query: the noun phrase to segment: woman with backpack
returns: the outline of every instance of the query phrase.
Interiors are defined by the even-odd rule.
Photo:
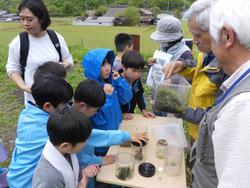
[[[57,33],[52,30],[47,30],[47,28],[51,23],[50,17],[47,9],[45,5],[42,0],[22,0],[18,8],[22,26],[26,31],[21,33],[13,39],[9,45],[9,50],[8,59],[6,67],[7,73],[10,78],[15,82],[20,89],[24,91],[24,101],[25,105],[28,101],[35,102],[30,92],[31,85],[33,84],[33,75],[38,66],[46,62],[50,61],[57,62],[63,65],[66,70],[72,69],[73,65],[73,60],[66,43],[64,39],[61,35]]]

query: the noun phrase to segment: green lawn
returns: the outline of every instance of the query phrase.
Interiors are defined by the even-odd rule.
[[[153,42],[150,38],[151,33],[155,30],[156,26],[132,27],[115,27],[93,26],[73,26],[70,21],[66,20],[67,21],[60,20],[56,20],[52,22],[51,28],[57,31],[63,35],[68,45],[79,45],[88,49],[99,47],[105,47],[114,49],[114,37],[117,33],[124,32],[132,34],[136,34],[140,35],[141,49],[141,53],[147,55],[151,55],[155,49],[159,48],[159,43]],[[7,45],[12,39],[15,36],[22,30],[20,23],[0,23],[0,45]],[[186,23],[184,23],[184,36],[188,38],[190,35],[187,30]]]

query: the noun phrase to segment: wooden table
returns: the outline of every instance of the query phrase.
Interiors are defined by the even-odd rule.
[[[138,165],[141,163],[136,163],[135,166],[134,177],[131,179],[126,181],[120,180],[115,176],[116,165],[114,164],[101,167],[101,169],[97,176],[97,181],[111,184],[115,184],[128,187],[149,188],[186,188],[186,178],[184,156],[183,159],[181,174],[177,176],[172,177],[168,176],[165,172],[162,172],[160,176],[157,172],[157,169],[164,166],[164,159],[160,159],[156,158],[156,140],[153,127],[154,125],[163,123],[167,124],[176,123],[182,124],[182,120],[175,118],[158,117],[154,119],[150,118],[145,118],[141,115],[135,115],[133,120],[125,121],[122,122],[121,129],[131,131],[135,130],[135,127],[139,127],[141,125],[147,126],[148,138],[149,136],[150,140],[145,149],[145,153],[143,161],[149,162],[155,165],[156,169],[156,174],[152,177],[149,178],[143,177],[138,173]],[[108,154],[112,154],[115,155],[120,152],[127,152],[131,153],[131,148],[129,147],[112,146],[109,150]]]

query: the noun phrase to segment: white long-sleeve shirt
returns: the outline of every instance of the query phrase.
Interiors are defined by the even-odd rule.
[[[25,68],[25,82],[28,87],[30,87],[33,83],[33,75],[35,72],[38,66],[44,63],[49,61],[58,62],[59,60],[59,56],[49,36],[46,31],[46,34],[40,37],[34,37],[30,35],[29,36],[29,51],[27,59],[27,64]],[[18,36],[13,39],[9,45],[9,51],[8,60],[6,66],[7,73],[10,77],[10,75],[15,72],[21,73],[20,62],[19,63],[20,55],[20,40],[19,36]],[[73,66],[73,60],[66,43],[64,39],[60,34],[56,33],[58,37],[60,44],[61,48],[62,60],[71,63],[71,66]],[[28,100],[34,102],[34,100],[31,94],[30,94],[26,92],[24,94],[25,100],[24,100],[26,104]]]
[[[250,92],[246,92],[238,95],[232,98],[222,109],[219,113],[217,119],[214,124],[214,130],[212,135],[212,139],[214,148],[215,160],[215,165],[219,183],[218,184],[218,188],[243,188],[250,187]],[[250,67],[250,60],[243,65],[232,75],[223,83],[222,88],[228,89],[235,81],[241,75]]]

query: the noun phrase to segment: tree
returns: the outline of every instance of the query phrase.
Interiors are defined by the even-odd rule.
[[[157,14],[159,14],[163,12],[159,7],[152,7],[151,10],[154,14],[154,17],[157,17]]]
[[[125,11],[125,17],[127,18],[128,22],[128,23],[130,26],[137,25],[139,24],[140,20],[140,13],[138,8],[134,7],[128,7]]]
[[[95,10],[95,14],[96,16],[100,16],[104,15],[107,11],[108,8],[106,6],[102,5],[100,6]]]
[[[50,16],[60,16],[61,11],[59,10],[61,9],[53,5],[48,5],[50,6],[47,6]]]

